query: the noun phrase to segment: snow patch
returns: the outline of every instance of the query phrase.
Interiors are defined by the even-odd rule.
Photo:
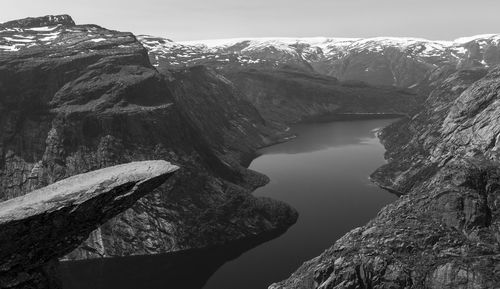
[[[30,28],[25,29],[28,30],[40,32],[49,32],[53,31],[59,27],[61,25],[57,25],[55,26],[46,26]]]
[[[0,50],[13,51],[18,51],[21,49],[15,46],[17,45],[8,46],[6,45],[0,45]]]
[[[454,39],[454,43],[460,44],[464,44],[481,39],[500,38],[500,35],[498,34],[483,34],[481,35],[477,35],[469,37],[462,37],[455,40]]]
[[[33,42],[35,41],[30,39],[18,38],[4,37],[5,40],[12,42],[29,43]]]
[[[94,39],[89,40],[96,43],[97,43],[107,40],[104,38],[96,38]]]
[[[52,36],[47,36],[40,39],[40,41],[46,42],[51,41],[57,38],[57,35],[50,35]]]

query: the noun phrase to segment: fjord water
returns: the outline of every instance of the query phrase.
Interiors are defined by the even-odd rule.
[[[376,215],[383,206],[395,200],[395,196],[377,187],[369,181],[368,176],[378,167],[384,163],[384,149],[375,135],[375,130],[390,124],[393,120],[361,120],[301,125],[291,128],[298,137],[288,142],[266,148],[261,151],[262,155],[253,161],[250,168],[263,173],[270,177],[271,181],[268,185],[257,190],[254,195],[265,196],[284,201],[298,210],[299,218],[296,224],[280,237],[245,253],[237,259],[227,263],[214,274],[204,288],[209,289],[235,288],[244,289],[258,289],[265,288],[272,283],[285,279],[304,262],[320,254],[344,234],[356,227],[363,225]]]
[[[272,283],[285,279],[304,262],[318,255],[349,230],[364,224],[374,217],[383,206],[393,201],[397,198],[369,182],[368,175],[384,163],[384,149],[375,135],[375,130],[385,126],[394,121],[378,119],[309,124],[296,126],[291,129],[298,136],[290,141],[260,150],[262,155],[253,161],[250,168],[268,175],[271,180],[269,184],[257,190],[256,195],[269,197],[286,202],[298,210],[299,216],[297,223],[281,236],[249,250],[254,244],[242,244],[193,252],[155,256],[133,257],[62,263],[61,274],[64,289],[95,288],[117,288],[121,289],[136,288],[150,289],[163,288],[181,289],[186,288],[221,289],[263,289]]]

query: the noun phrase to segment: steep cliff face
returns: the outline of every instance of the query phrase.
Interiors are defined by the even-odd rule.
[[[31,26],[38,23],[51,24],[49,19],[56,20],[60,17],[45,17],[38,21],[27,19],[1,26],[0,38],[2,42],[0,58],[0,101],[2,137],[1,148],[1,198],[5,199],[21,195],[37,187],[46,185],[62,177],[82,171],[97,168],[100,164],[92,164],[91,158],[83,162],[77,160],[83,154],[82,145],[99,146],[99,138],[105,134],[104,122],[109,126],[120,126],[119,119],[133,111],[138,111],[133,116],[138,119],[148,118],[148,114],[156,113],[165,117],[170,114],[174,117],[171,94],[160,76],[149,64],[146,52],[131,33],[112,32],[96,26],[75,26],[72,22],[61,24],[59,20],[48,26]]]
[[[190,121],[196,126],[211,145],[226,162],[237,160],[242,163],[247,164],[254,156],[256,147],[267,146],[287,136],[281,131],[282,125],[271,123],[265,120],[240,89],[226,77],[210,68],[203,66],[196,66],[183,70],[169,71],[172,80],[171,85],[177,103]],[[246,137],[241,139],[242,134]]]
[[[49,276],[49,270],[55,261],[77,247],[89,234],[93,230],[107,220],[130,207],[140,198],[160,185],[179,168],[164,161],[147,161],[126,164],[107,168],[68,178],[22,196],[0,203],[0,226],[2,233],[0,240],[0,256],[2,260],[2,265],[0,269],[0,288],[56,288],[52,282],[54,276]]]
[[[151,159],[165,159],[181,165],[182,170],[155,192],[140,200],[130,209],[105,224],[93,233],[86,244],[67,258],[80,258],[160,253],[224,243],[241,238],[247,238],[271,231],[282,230],[292,224],[297,217],[296,212],[285,204],[262,198],[255,198],[250,194],[252,189],[267,182],[267,178],[242,168],[239,157],[231,158],[230,151],[241,146],[247,135],[256,142],[246,145],[246,151],[269,142],[265,132],[261,135],[256,127],[244,125],[245,120],[239,119],[244,113],[249,118],[260,119],[259,115],[241,101],[239,113],[226,120],[224,134],[205,134],[199,121],[221,123],[220,116],[227,111],[218,107],[217,112],[209,116],[192,114],[185,110],[205,94],[194,94],[190,89],[190,72],[183,81],[167,80],[150,64],[147,52],[132,34],[108,30],[95,25],[75,25],[68,16],[49,16],[12,22],[0,26],[0,198],[6,200],[72,175],[126,162]],[[208,72],[205,81],[209,87],[211,77]],[[204,98],[197,103],[213,105]],[[214,106],[220,106],[221,101],[214,101]],[[199,108],[198,112],[206,114],[206,110]],[[266,127],[262,121],[258,125]]]
[[[387,149],[386,156],[388,160],[396,159],[381,167],[372,175],[372,179],[379,185],[399,194],[405,194],[435,171],[435,167],[429,164],[436,161],[431,157],[431,153],[439,143],[443,142],[442,126],[457,98],[474,83],[485,76],[487,72],[485,69],[456,71],[448,75],[449,72],[436,79],[435,87],[424,104],[424,109],[411,119],[406,119],[396,123],[381,132],[380,137]]]
[[[498,144],[500,129],[499,113],[500,69],[496,68],[488,72],[484,70],[460,71],[450,74],[446,73],[434,82],[435,88],[427,100],[423,111],[411,118],[394,124],[383,130],[381,137],[388,150],[387,155],[389,163],[376,171],[371,177],[384,187],[403,196],[396,202],[384,208],[373,221],[348,233],[320,256],[306,263],[287,280],[271,286],[270,288],[483,288],[496,288],[500,286],[500,178]]]

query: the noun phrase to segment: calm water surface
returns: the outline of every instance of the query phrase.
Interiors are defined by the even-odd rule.
[[[375,136],[375,130],[389,124],[394,120],[369,120],[365,121],[336,122],[302,125],[291,128],[298,137],[288,142],[266,148],[261,151],[262,155],[251,163],[250,168],[268,175],[271,180],[270,184],[257,190],[254,195],[265,196],[284,201],[297,209],[300,215],[297,223],[281,236],[248,251],[237,257],[243,251],[248,249],[249,245],[239,245],[229,248],[220,248],[187,254],[113,259],[109,260],[64,263],[61,267],[65,289],[94,288],[117,288],[121,289],[136,288],[146,289],[167,288],[177,289],[190,288],[217,289],[263,289],[272,283],[286,278],[305,261],[318,255],[349,230],[362,225],[375,216],[384,205],[394,201],[396,197],[371,184],[368,175],[384,162],[384,149]]]

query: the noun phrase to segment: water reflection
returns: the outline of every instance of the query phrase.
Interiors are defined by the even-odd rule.
[[[237,242],[227,246],[222,246],[176,253],[148,256],[139,256],[88,260],[73,262],[60,262],[59,271],[62,283],[64,289],[188,289],[197,289],[202,288],[210,277],[223,264],[262,243],[279,236],[285,232],[275,232],[271,234]]]
[[[325,123],[296,125],[291,130],[297,137],[285,143],[267,148],[260,151],[264,154],[278,154],[282,153],[289,154],[295,154],[319,151],[335,147],[363,144],[377,144],[378,140],[372,132],[386,125],[388,120],[360,120],[356,121],[344,121]]]

